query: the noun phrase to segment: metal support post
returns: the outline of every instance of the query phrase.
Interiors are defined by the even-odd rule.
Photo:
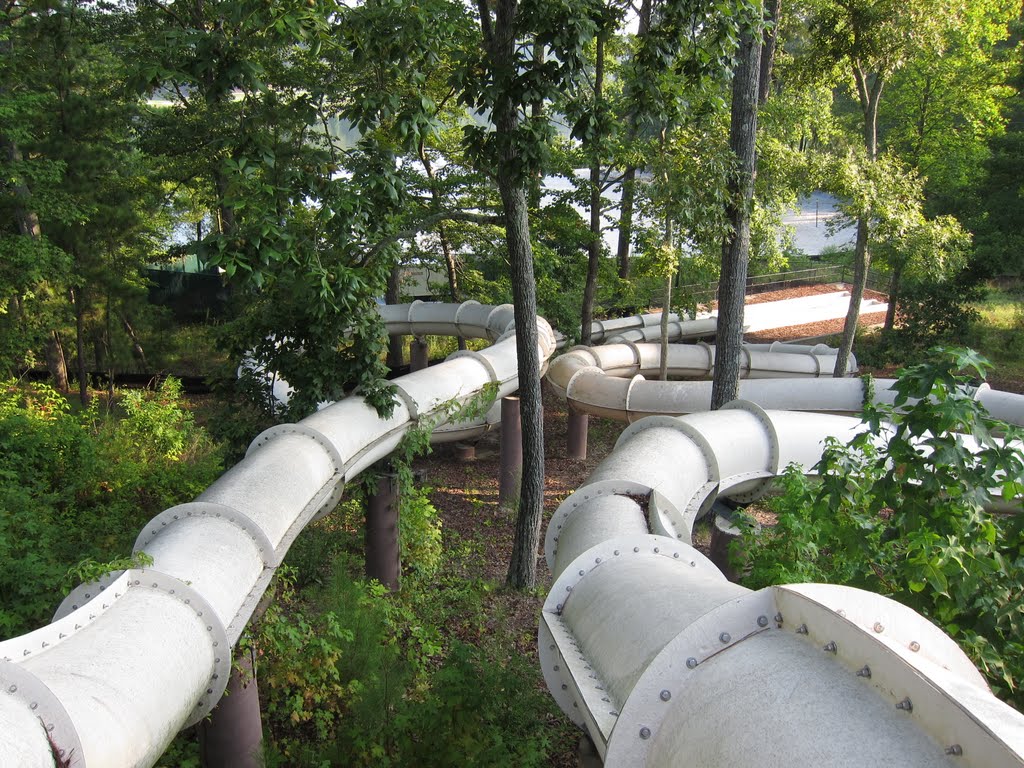
[[[264,765],[262,753],[262,728],[256,671],[251,651],[239,649],[225,693],[210,715],[197,725],[202,768],[260,768]]]
[[[575,460],[585,460],[587,457],[589,414],[581,413],[570,406],[568,410],[567,441],[567,450],[568,458]]]
[[[365,553],[365,572],[368,579],[376,579],[392,591],[398,591],[400,584],[400,560],[398,531],[399,511],[398,486],[397,479],[394,475],[386,474],[379,479],[376,492],[367,499]]]
[[[410,371],[414,372],[428,367],[429,363],[428,346],[425,339],[421,337],[414,337],[410,344]]]
[[[522,446],[522,436],[519,398],[511,396],[501,399],[501,427],[499,485],[499,506],[516,503],[519,496],[523,461]]]

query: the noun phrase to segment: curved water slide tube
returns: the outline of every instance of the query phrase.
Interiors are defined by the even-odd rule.
[[[621,344],[590,348],[577,346],[551,362],[546,380],[576,411],[632,423],[649,415],[678,415],[710,410],[711,381],[652,381],[643,377],[658,373],[661,353],[659,344]],[[831,379],[836,352],[825,345],[793,345],[776,343],[765,345],[744,345],[741,374],[739,397],[770,409],[819,412],[851,415],[861,413],[864,400],[864,383],[857,378]],[[709,378],[713,372],[714,348],[705,344],[689,345],[669,345],[668,375],[683,378]],[[983,383],[972,395],[995,418],[1013,425],[1024,425],[1024,396],[992,389]],[[894,379],[874,379],[874,402],[892,404],[895,398]],[[850,369],[855,369],[856,361],[851,358]]]
[[[791,462],[813,466],[828,435],[847,441],[861,426],[859,420],[841,416],[767,410],[739,400],[722,410],[680,417],[652,417],[626,427],[614,450],[555,512],[546,534],[545,548],[554,583],[543,608],[538,643],[545,681],[563,711],[588,732],[607,766],[700,766],[704,768],[758,768],[894,766],[917,768],[952,766],[999,768],[1024,765],[1024,717],[993,696],[975,667],[948,636],[910,609],[881,596],[847,587],[819,584],[786,585],[753,592],[731,582],[689,542],[693,523],[719,496],[747,502],[764,493],[773,476]]]
[[[164,511],[146,525],[135,545],[154,559],[151,567],[110,576],[101,583],[81,586],[66,598],[50,626],[0,642],[0,765],[21,768],[55,765],[55,754],[72,767],[107,768],[154,765],[177,731],[202,719],[219,700],[230,675],[231,651],[292,541],[309,521],[333,508],[345,484],[374,462],[389,455],[409,429],[450,399],[468,399],[492,382],[502,397],[519,388],[512,306],[489,307],[468,301],[460,305],[422,304],[382,309],[390,333],[455,334],[488,338],[496,343],[481,352],[456,352],[445,362],[392,381],[399,393],[394,413],[385,420],[357,396],[330,405],[295,424],[277,425],[255,438],[245,459],[225,473],[194,501]],[[554,350],[554,336],[546,321],[538,319],[540,359],[545,362]]]
[[[626,317],[593,321],[591,328],[591,344],[620,343],[630,341],[651,341],[660,339],[661,313],[650,313]],[[717,318],[703,312],[695,318],[680,317],[677,313],[670,313],[668,318],[669,330],[669,340],[693,340],[715,335],[717,328]]]

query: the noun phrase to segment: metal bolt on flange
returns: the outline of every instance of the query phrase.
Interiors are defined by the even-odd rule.
[[[783,616],[780,612],[775,614],[774,619],[776,623],[781,624],[783,623]]]
[[[796,629],[796,633],[804,635],[808,634],[808,628],[806,624],[802,624]]]
[[[916,641],[912,641],[909,646],[910,650],[913,652],[918,652],[920,649],[920,643]]]
[[[908,712],[912,712],[913,708],[912,703],[908,696],[903,699],[896,704],[896,708]]]
[[[881,633],[884,631],[884,627],[880,622],[876,622],[873,626],[873,631],[876,633]]]
[[[837,646],[834,641],[830,641],[824,645],[823,648],[824,651],[829,653],[836,654],[837,652]]]
[[[651,729],[645,726],[640,729],[639,735],[641,739],[649,739],[651,735]]]
[[[727,632],[722,632],[719,636],[719,640],[723,643],[728,644],[731,640],[731,635]]]
[[[953,756],[960,756],[964,753],[961,745],[957,744],[953,744],[945,749],[945,754]]]
[[[689,657],[686,661],[686,666],[690,669],[694,669],[698,664],[697,659],[693,657]]]
[[[857,676],[863,678],[870,679],[872,675],[870,667],[867,664],[857,671]]]
[[[769,621],[767,616],[762,615],[758,617],[757,621],[758,627],[765,627],[768,625]]]
[[[666,702],[671,699],[671,692],[667,689],[661,691],[660,695],[660,699]]]

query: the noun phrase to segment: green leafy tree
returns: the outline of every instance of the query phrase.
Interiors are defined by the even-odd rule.
[[[882,96],[893,75],[903,67],[911,56],[928,54],[938,49],[942,26],[952,18],[952,6],[945,2],[897,2],[893,0],[814,0],[810,8],[808,45],[811,65],[852,81],[853,92],[859,109],[858,125],[864,162],[874,163],[879,157],[878,119]],[[870,261],[869,239],[873,209],[865,206],[858,214],[851,299],[834,373],[838,377],[845,375],[848,358],[851,352]]]

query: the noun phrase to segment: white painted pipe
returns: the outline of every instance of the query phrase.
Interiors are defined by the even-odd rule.
[[[669,342],[684,341],[691,341],[704,338],[713,337],[717,331],[717,318],[710,316],[703,316],[693,319],[670,319],[668,326],[668,338]],[[603,343],[607,344],[637,342],[649,342],[660,341],[662,334],[661,325],[657,324],[621,330],[604,338]]]
[[[872,593],[834,585],[791,585],[752,592],[731,583],[689,543],[692,522],[720,495],[746,500],[758,495],[771,477],[792,461],[808,466],[816,463],[826,436],[847,440],[864,426],[855,418],[764,410],[739,401],[720,411],[676,418],[656,417],[631,425],[584,485],[561,504],[548,527],[544,548],[555,580],[544,606],[538,638],[542,667],[550,691],[565,713],[588,731],[607,766],[719,766],[723,768],[875,765],[1000,767],[1024,764],[1024,717],[992,696],[979,672],[949,637],[910,609]]]
[[[660,346],[651,344],[624,344],[573,348],[551,362],[546,380],[576,411],[631,423],[651,415],[679,415],[710,410],[711,381],[660,381],[643,378],[659,371]],[[864,382],[856,378],[835,379],[831,376],[835,360],[834,351],[823,345],[774,345],[744,345],[741,372],[746,377],[740,381],[739,397],[769,409],[807,411],[851,415],[862,412],[865,395]],[[712,376],[715,347],[700,344],[668,346],[668,372],[675,378]],[[1024,396],[995,390],[983,383],[972,395],[995,418],[1008,424],[1024,426]],[[894,379],[873,379],[874,403],[892,405],[896,396]],[[851,355],[851,371],[856,370],[856,360]]]
[[[0,642],[0,766],[53,766],[49,736],[73,766],[112,768],[154,765],[178,730],[203,718],[219,700],[230,675],[231,650],[282,558],[304,525],[336,504],[344,485],[371,464],[392,452],[408,429],[434,416],[451,401],[465,401],[492,384],[502,396],[517,389],[516,343],[510,307],[487,307],[468,301],[460,305],[417,304],[380,309],[390,329],[410,334],[449,333],[494,340],[496,344],[480,352],[458,352],[445,362],[394,381],[399,397],[392,416],[383,420],[358,396],[334,403],[297,423],[272,427],[254,440],[245,459],[218,479],[194,501],[162,512],[141,530],[135,547],[153,556],[153,567],[107,576],[100,583],[80,586],[62,604],[53,623],[32,633]],[[545,321],[538,318],[540,361],[545,362],[554,349],[554,335]],[[471,427],[454,427],[448,434],[462,434]]]

